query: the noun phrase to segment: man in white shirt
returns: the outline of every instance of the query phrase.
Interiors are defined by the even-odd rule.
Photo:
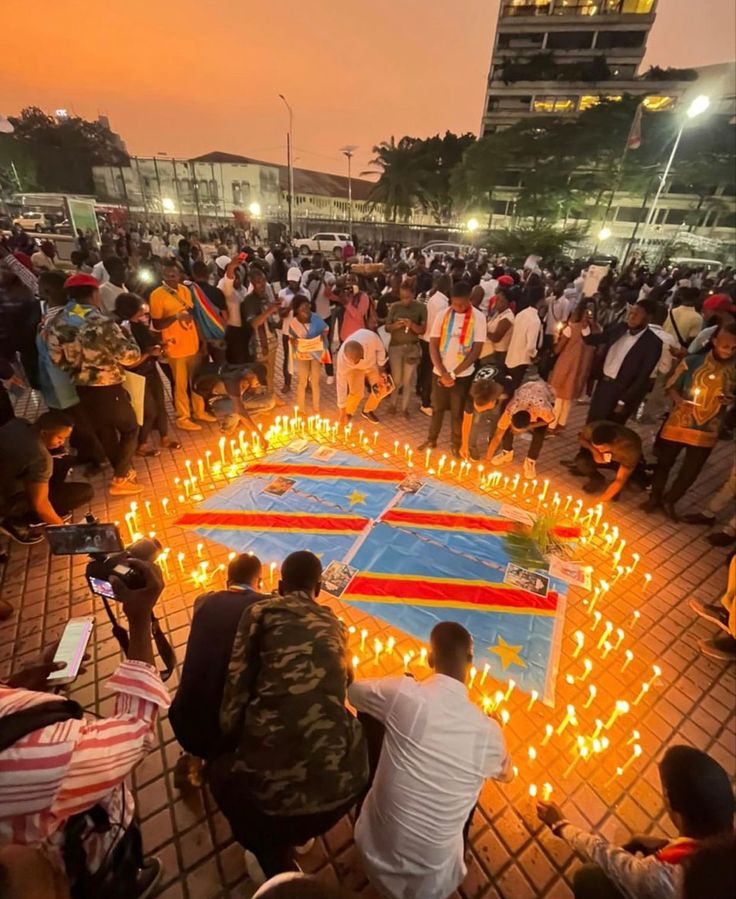
[[[370,392],[363,409],[362,416],[375,424],[379,421],[374,411],[387,394],[387,384],[384,373],[387,362],[386,350],[382,341],[377,333],[366,329],[358,329],[342,346],[337,355],[337,402],[340,413],[340,426],[344,426],[355,413],[364,395],[366,380],[369,384]]]
[[[677,339],[679,345],[685,348],[698,335],[703,325],[703,318],[694,307],[700,295],[698,288],[689,287],[679,287],[674,295],[673,306],[664,323],[664,330]]]
[[[385,732],[375,776],[355,827],[355,841],[366,875],[377,890],[394,899],[445,899],[463,880],[467,872],[464,860],[464,842],[481,787],[487,777],[506,782],[512,779],[512,767],[500,726],[468,698],[465,682],[474,657],[471,635],[456,622],[442,622],[432,629],[428,662],[436,673],[420,683],[406,676],[355,681],[348,689],[348,700],[361,713],[366,713],[383,724]]]
[[[291,389],[290,352],[290,344],[287,335],[289,325],[293,317],[291,311],[294,298],[301,293],[306,296],[310,296],[307,291],[301,289],[301,281],[302,273],[298,267],[290,267],[287,272],[287,285],[278,292],[278,299],[281,305],[280,313],[281,319],[281,326],[278,333],[281,337],[283,354],[282,361],[282,370],[285,392]]]
[[[506,367],[512,380],[514,389],[519,387],[529,365],[535,358],[543,342],[542,324],[536,306],[536,301],[531,297],[530,304],[515,316],[513,329],[507,350],[506,359]]]
[[[486,338],[486,318],[470,301],[471,287],[466,281],[458,281],[452,286],[450,307],[434,318],[430,335],[430,352],[433,368],[432,416],[427,440],[417,449],[423,451],[430,447],[436,447],[442,427],[445,412],[449,409],[451,414],[451,449],[454,457],[459,459],[462,442],[462,423],[466,400],[473,378],[475,363],[479,357]]]
[[[126,274],[126,266],[124,261],[120,257],[112,256],[104,261],[104,267],[106,271],[107,279],[100,287],[100,305],[104,312],[110,315],[113,314],[117,297],[121,294],[126,292],[124,281]]]
[[[432,390],[432,363],[430,355],[430,340],[431,330],[435,319],[449,307],[449,294],[451,290],[451,283],[448,275],[441,275],[436,277],[433,291],[427,301],[427,324],[424,334],[420,335],[420,342],[422,357],[418,372],[418,385],[422,412],[427,415],[432,416],[431,396]]]
[[[225,297],[227,321],[225,332],[226,352],[226,359],[229,364],[244,364],[250,361],[249,348],[249,330],[243,327],[241,306],[246,294],[246,290],[242,283],[241,262],[239,256],[232,259],[222,254],[215,260],[218,270],[224,272],[217,285]]]
[[[306,291],[312,298],[313,311],[327,324],[329,330],[328,337],[328,344],[332,346],[333,318],[332,309],[330,298],[336,279],[333,273],[324,269],[323,256],[316,252],[312,258],[312,268],[305,271],[301,277],[302,292]],[[334,366],[330,363],[324,366],[328,384],[332,384],[334,380]]]

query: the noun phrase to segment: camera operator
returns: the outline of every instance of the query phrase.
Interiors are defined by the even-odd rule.
[[[169,696],[155,668],[151,632],[151,614],[164,585],[157,565],[131,558],[129,565],[141,575],[145,586],[133,590],[113,575],[110,581],[128,619],[130,638],[126,661],[122,662],[105,685],[116,694],[115,714],[108,719],[85,718],[82,708],[61,696],[45,693],[49,673],[60,668],[47,659],[34,668],[14,674],[0,689],[0,844],[15,843],[42,848],[60,870],[66,870],[75,899],[144,899],[152,894],[162,869],[159,859],[142,856],[140,832],[134,820],[134,800],[124,780],[151,747],[158,710],[168,708]]]
[[[241,616],[250,605],[268,597],[258,591],[262,588],[262,563],[256,555],[240,554],[229,563],[227,574],[227,590],[202,594],[195,600],[193,617],[178,689],[169,713],[169,720],[178,741],[185,751],[205,760],[210,760],[225,751],[233,751],[234,745],[227,745],[220,727],[219,716],[235,636]]]

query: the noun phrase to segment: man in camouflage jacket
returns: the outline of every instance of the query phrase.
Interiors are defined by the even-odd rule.
[[[322,573],[321,562],[310,552],[294,552],[283,563],[279,595],[254,603],[243,613],[235,638],[220,715],[223,732],[238,735],[235,753],[214,763],[209,772],[211,790],[239,842],[254,853],[267,877],[292,868],[291,849],[328,830],[355,804],[367,785],[368,762],[362,727],[345,706],[346,690],[351,679],[346,628],[328,607],[317,603]]]

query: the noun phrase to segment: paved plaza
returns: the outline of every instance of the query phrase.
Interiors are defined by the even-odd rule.
[[[709,626],[690,612],[688,598],[712,602],[725,590],[727,552],[705,542],[705,528],[673,523],[661,514],[647,516],[638,509],[644,494],[628,493],[604,510],[602,520],[619,529],[618,541],[604,554],[601,526],[592,544],[581,545],[576,558],[594,566],[593,585],[604,579],[611,587],[595,602],[601,618],[588,612],[592,595],[573,588],[568,595],[554,709],[514,689],[498,706],[507,712],[505,732],[519,775],[509,786],[486,782],[472,825],[467,878],[452,899],[565,899],[572,896],[570,882],[581,860],[537,822],[530,790],[542,797],[548,791],[574,823],[600,832],[613,841],[623,841],[630,832],[674,833],[662,809],[656,761],[667,746],[683,742],[707,751],[733,775],[736,755],[735,670],[700,656],[696,642],[711,635]],[[214,899],[251,896],[253,889],[246,875],[242,852],[205,790],[183,797],[174,786],[173,770],[181,753],[165,715],[158,721],[158,744],[135,771],[134,782],[146,851],[160,856],[165,866],[160,899]],[[51,557],[44,543],[29,548],[10,544],[8,564],[0,569],[1,595],[15,606],[15,615],[0,625],[1,675],[35,659],[43,646],[58,636],[69,616],[96,615],[89,668],[74,684],[70,696],[96,714],[110,714],[114,704],[103,685],[118,663],[119,653],[101,605],[89,594],[83,575],[85,558]],[[182,661],[194,599],[204,589],[193,580],[192,571],[216,573],[208,589],[221,589],[228,550],[175,525],[188,472],[185,463],[218,454],[218,431],[207,426],[199,433],[179,433],[184,450],[135,463],[146,491],[139,497],[138,530],[154,531],[168,553],[168,584],[157,610]],[[411,671],[422,677],[418,642],[336,600],[335,609],[354,630],[351,645],[361,658],[357,677],[401,673],[404,654],[414,649]],[[352,820],[345,818],[302,859],[304,868],[367,899],[378,896],[363,876],[352,840]],[[538,466],[539,480],[550,479],[549,492],[592,503],[559,461],[573,457],[586,406],[576,406],[564,435],[546,441]],[[416,410],[410,420],[382,414],[377,451],[390,453],[386,464],[402,464],[392,453],[394,439],[414,447],[425,438],[428,420]],[[680,504],[681,510],[699,508],[724,481],[732,458],[733,445],[722,440],[694,488]],[[99,477],[92,512],[102,520],[118,520],[125,537],[129,499],[108,497]],[[472,692],[479,703],[509,684],[482,680],[480,671]],[[503,475],[520,473],[526,443],[517,437],[515,463]],[[372,644],[377,637],[385,646],[392,636],[396,647],[374,662]],[[579,733],[599,749],[581,759],[576,739]],[[625,539],[618,582],[610,553]],[[16,410],[33,418],[38,411],[28,395]],[[611,721],[617,700],[629,703],[629,710]],[[568,704],[575,705],[577,723],[564,724]],[[287,407],[262,418],[264,429]],[[205,479],[205,494],[224,485]],[[582,631],[584,646],[578,653],[575,632]],[[322,412],[335,421],[336,409],[330,404]],[[360,653],[361,630],[368,630],[365,650]],[[309,549],[295,536],[293,549]],[[650,439],[654,426],[638,427]],[[173,692],[177,684],[176,672],[167,684]],[[167,516],[162,510],[162,499],[169,498]],[[414,453],[415,466],[421,468],[421,454]],[[610,640],[602,640],[608,622]],[[651,439],[644,444],[651,458]],[[323,390],[332,402],[333,389]],[[589,674],[583,660],[592,660]]]

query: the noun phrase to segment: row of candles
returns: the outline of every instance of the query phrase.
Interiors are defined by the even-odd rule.
[[[580,543],[599,551],[611,564],[611,574],[600,578],[585,603],[589,617],[590,647],[598,651],[602,662],[623,647],[625,631],[605,618],[597,606],[614,586],[633,576],[642,557],[632,552],[630,565],[621,564],[627,541],[621,537],[618,527],[602,521],[603,505],[585,508],[582,500],[554,492],[549,498],[549,479],[524,479],[517,473],[510,477],[497,470],[486,471],[482,463],[474,467],[467,461],[448,460],[444,453],[434,460],[431,448],[422,455],[423,468],[429,476],[450,478],[465,485],[496,494],[581,528]],[[176,478],[173,485],[180,491],[173,502],[166,496],[159,501],[165,519],[181,514],[183,507],[202,501],[204,492],[241,475],[247,466],[270,452],[301,438],[363,451],[404,468],[415,468],[414,449],[394,439],[391,449],[381,452],[379,445],[380,434],[333,422],[319,416],[301,417],[297,406],[293,416],[280,415],[265,432],[261,425],[248,436],[241,430],[236,438],[219,437],[216,454],[209,449],[201,459],[184,461],[187,479]],[[585,762],[606,751],[611,746],[606,733],[649,693],[663,673],[655,664],[652,677],[643,683],[632,703],[618,699],[606,721],[597,718],[591,735],[577,733],[573,745],[573,758],[563,777],[567,777],[579,762]],[[174,567],[170,548],[165,548],[157,559],[167,577],[177,571],[202,588],[225,576],[225,564],[214,565],[203,557],[204,543],[196,546],[197,561],[192,569],[186,553],[178,551]],[[484,692],[491,667],[486,663],[481,671],[471,668],[468,687],[486,713],[495,715],[503,727],[509,723],[511,714],[507,706],[516,684],[510,679],[505,690],[496,690],[491,697]],[[369,637],[368,629],[362,629],[352,655],[353,666],[360,674],[372,658],[373,665],[394,654],[396,639],[390,636],[385,642],[376,637],[366,659]],[[148,499],[142,503],[132,502],[124,518],[132,540],[141,537],[146,530],[151,537],[156,535],[156,508]],[[579,727],[577,707],[568,703],[565,715],[556,727],[549,722],[538,745],[545,746]],[[429,673],[426,648],[417,646],[396,657],[396,664],[418,675]],[[568,673],[563,680],[571,687],[587,681],[594,667],[590,657],[583,657],[578,674]],[[636,730],[630,757],[616,774],[626,771],[643,753]],[[574,631],[572,659],[578,659],[587,640],[582,630]],[[599,695],[594,683],[589,683],[583,709],[590,711]],[[276,589],[278,564],[270,562],[268,572],[268,588]],[[635,653],[627,646],[619,670],[623,673],[633,663]],[[530,713],[540,696],[533,689],[524,707]],[[653,580],[651,574],[644,573],[640,591],[644,593]],[[526,758],[532,763],[538,759],[537,748],[529,745]],[[635,609],[629,624],[633,629],[642,614]],[[551,793],[551,784],[544,784],[542,794]],[[530,785],[530,795],[536,795],[536,784]]]

